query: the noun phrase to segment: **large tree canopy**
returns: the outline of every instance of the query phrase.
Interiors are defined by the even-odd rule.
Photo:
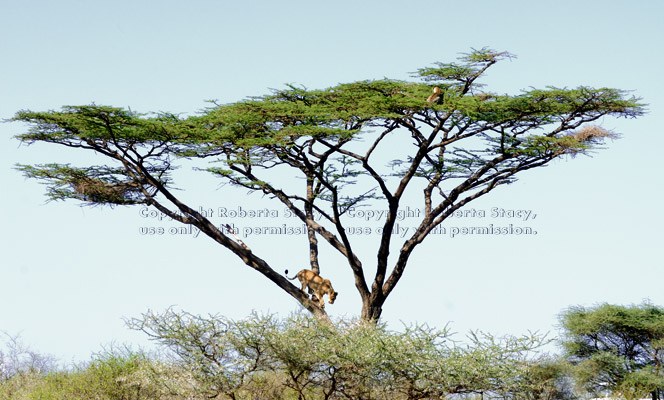
[[[229,104],[214,104],[198,115],[186,117],[165,113],[144,115],[120,108],[93,105],[64,107],[61,111],[37,112],[19,111],[13,120],[28,122],[30,131],[16,137],[24,143],[45,142],[93,151],[106,157],[108,164],[88,166],[52,164],[18,166],[27,176],[46,180],[50,199],[76,199],[88,204],[126,205],[141,204],[152,206],[185,225],[191,223],[283,289],[314,314],[325,317],[324,309],[288,281],[265,260],[226,229],[217,226],[176,196],[172,173],[178,159],[206,160],[203,170],[233,184],[276,198],[307,226],[311,268],[319,272],[318,247],[321,239],[348,259],[348,266],[362,299],[362,317],[373,321],[380,317],[384,301],[401,278],[411,254],[430,232],[458,209],[501,185],[514,181],[518,172],[545,165],[555,158],[589,152],[613,133],[590,124],[604,116],[635,117],[644,112],[639,100],[618,89],[588,87],[531,89],[515,95],[498,94],[487,91],[477,81],[490,66],[512,55],[481,48],[463,56],[455,63],[440,63],[416,71],[413,82],[387,79],[347,83],[320,90],[289,86],[260,97]],[[373,277],[369,276],[346,231],[349,208],[378,202],[387,212],[383,220]],[[420,191],[422,215],[411,235],[405,238],[394,258],[388,258],[394,238],[393,232],[407,189]],[[292,183],[295,176],[303,178]]]

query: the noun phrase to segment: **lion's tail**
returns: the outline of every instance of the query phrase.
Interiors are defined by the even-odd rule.
[[[293,277],[292,278],[288,277],[288,271],[286,268],[285,273],[285,275],[287,279],[292,280],[296,279],[297,277],[297,275]]]

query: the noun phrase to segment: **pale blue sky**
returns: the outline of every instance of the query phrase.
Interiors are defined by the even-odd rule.
[[[460,53],[486,46],[518,55],[495,66],[484,80],[490,91],[513,94],[526,87],[590,85],[631,90],[649,104],[649,114],[636,120],[603,119],[602,126],[625,135],[591,158],[580,157],[526,173],[516,184],[503,187],[469,208],[488,211],[485,219],[448,220],[447,227],[516,223],[488,217],[491,207],[532,210],[538,217],[526,223],[539,233],[533,236],[479,237],[431,237],[414,255],[409,269],[385,306],[384,320],[397,329],[402,321],[449,327],[462,333],[472,329],[518,334],[533,330],[557,332],[555,315],[570,305],[604,302],[630,304],[647,299],[664,306],[661,230],[664,225],[661,171],[663,82],[664,3],[657,1],[327,1],[61,1],[0,1],[0,118],[9,118],[19,109],[45,110],[90,103],[128,107],[140,112],[167,111],[191,114],[204,107],[206,98],[229,103],[292,83],[320,89],[341,82],[384,77],[406,79],[412,71],[438,61],[452,61]],[[0,124],[0,174],[4,194],[0,199],[0,330],[16,334],[37,351],[54,354],[62,360],[85,359],[110,341],[144,344],[146,338],[125,328],[122,319],[173,306],[196,313],[217,313],[240,318],[255,310],[285,314],[299,309],[296,302],[209,239],[168,235],[153,237],[140,235],[140,226],[171,227],[175,224],[142,217],[139,208],[81,208],[75,203],[45,203],[42,186],[11,169],[15,163],[68,162],[81,165],[92,158],[54,146],[22,146],[10,137],[24,131],[22,124]],[[283,209],[258,197],[220,187],[209,177],[182,169],[183,196],[195,206]],[[246,237],[246,242],[280,270],[305,267],[308,257],[304,237]],[[333,316],[358,315],[360,304],[349,269],[334,253],[324,251],[323,269],[341,295],[328,309]],[[371,264],[375,240],[365,240],[364,264]]]

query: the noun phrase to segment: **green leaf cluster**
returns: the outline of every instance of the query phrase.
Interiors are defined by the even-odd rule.
[[[37,112],[26,110],[18,111],[11,121],[20,121],[29,123],[30,127],[27,133],[15,136],[21,141],[28,144],[39,141],[64,144],[74,146],[78,143],[96,140],[118,141],[124,144],[147,143],[158,141],[170,141],[177,140],[180,135],[179,131],[173,129],[179,118],[174,114],[162,113],[150,117],[120,108],[92,104],[81,106],[65,106],[59,111]]]
[[[468,82],[472,83],[472,79],[480,74],[490,65],[502,59],[509,58],[514,58],[515,56],[506,52],[497,52],[489,48],[483,48],[478,50],[474,49],[469,53],[462,54],[459,58],[460,62],[446,63],[439,62],[435,63],[435,67],[419,68],[415,76],[427,81],[435,81],[443,84],[447,84],[445,88],[457,87]]]
[[[176,400],[186,398],[193,393],[187,390],[186,373],[144,352],[113,346],[93,356],[91,361],[78,364],[66,370],[53,369],[46,371],[25,370],[10,379],[0,381],[0,400],[87,400],[91,399],[108,400]]]
[[[574,307],[563,313],[561,320],[566,333],[562,342],[568,358],[578,366],[576,372],[581,381],[589,390],[599,392],[606,389],[630,399],[649,393],[656,393],[664,390],[664,309],[648,303],[636,306],[621,306],[605,304],[594,308]]]
[[[411,152],[400,152],[391,165],[401,164],[406,160],[420,163],[418,176],[429,178],[446,170],[451,178],[470,177],[497,154],[508,155],[503,162],[506,167],[512,168],[562,155],[583,153],[593,148],[597,141],[576,140],[568,134],[581,125],[605,115],[632,117],[643,113],[643,104],[623,91],[617,89],[580,87],[575,89],[559,88],[533,89],[514,96],[485,92],[477,81],[490,65],[513,55],[483,48],[463,55],[455,63],[440,63],[417,70],[415,82],[387,79],[342,83],[330,88],[311,90],[291,84],[265,95],[227,104],[213,104],[198,115],[186,117],[168,113],[148,115],[120,108],[99,105],[65,106],[59,111],[38,112],[19,111],[12,120],[30,124],[29,131],[16,137],[24,143],[45,142],[95,151],[118,162],[131,161],[123,178],[118,178],[119,169],[106,170],[102,167],[79,168],[71,175],[55,165],[19,167],[29,177],[51,180],[48,196],[55,199],[74,198],[96,204],[135,204],[143,201],[140,192],[131,189],[142,186],[140,165],[144,164],[159,177],[155,180],[167,185],[172,157],[209,157],[225,166],[202,168],[232,182],[254,190],[266,191],[266,180],[255,175],[257,169],[285,165],[312,173],[317,168],[326,171],[338,171],[351,177],[362,175],[376,177],[379,173],[370,173],[366,164],[347,169],[338,155],[372,137],[372,131],[400,129],[402,135],[408,131],[415,141],[414,153],[429,135],[421,130],[427,127],[440,137],[438,147],[430,146],[430,153],[422,160]],[[459,147],[462,151],[446,155],[434,155],[437,149],[473,136],[484,140],[485,147]],[[75,184],[86,173],[99,184],[92,193],[77,193]],[[430,103],[426,100],[435,86],[441,89],[440,99]],[[410,165],[405,165],[386,176],[404,176]],[[346,195],[346,204],[353,204],[355,195]],[[335,184],[321,178],[321,183],[330,188]],[[114,185],[118,193],[111,193],[107,185]]]
[[[243,320],[233,320],[218,316],[203,317],[170,310],[163,314],[147,313],[143,317],[129,322],[130,327],[146,332],[149,336],[173,352],[188,368],[208,397],[223,394],[231,398],[242,398],[248,389],[261,385],[268,377],[281,376],[279,398],[313,398],[402,399],[436,398],[453,394],[485,394],[489,396],[521,395],[532,394],[543,382],[530,372],[538,362],[533,353],[545,340],[540,336],[495,338],[490,335],[475,334],[467,345],[460,345],[450,339],[447,331],[421,326],[407,326],[403,332],[389,331],[384,325],[353,321],[339,321],[335,324],[325,323],[312,317],[299,315],[283,320],[268,316],[255,315]]]
[[[208,108],[203,115],[190,118],[183,124],[189,128],[191,143],[209,144],[212,149],[229,145],[241,150],[264,148],[287,147],[303,137],[344,138],[352,138],[359,133],[362,127],[378,121],[402,117],[404,110],[423,108],[428,89],[416,84],[391,80],[364,81],[341,85],[323,90],[309,90],[291,85],[281,90],[274,90],[272,94],[240,102]]]

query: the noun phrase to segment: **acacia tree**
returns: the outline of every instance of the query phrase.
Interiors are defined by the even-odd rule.
[[[311,269],[319,273],[319,243],[323,241],[344,256],[362,300],[361,318],[368,320],[378,320],[384,303],[401,278],[413,252],[429,233],[457,210],[502,184],[513,182],[519,172],[545,165],[556,158],[588,152],[613,133],[588,124],[604,116],[635,117],[644,111],[639,101],[622,90],[590,87],[532,89],[516,95],[500,95],[484,90],[478,79],[495,63],[513,56],[483,48],[460,57],[458,62],[440,63],[417,70],[412,81],[386,79],[346,83],[318,91],[288,85],[267,95],[229,104],[214,104],[198,115],[186,117],[165,113],[142,115],[125,109],[93,105],[64,107],[61,111],[37,112],[19,111],[12,120],[29,123],[29,131],[16,137],[24,143],[47,142],[98,153],[107,158],[109,164],[80,167],[56,164],[18,166],[29,177],[46,180],[50,199],[76,199],[88,204],[125,205],[151,205],[180,223],[193,225],[280,287],[316,315],[327,319],[324,309],[288,281],[264,259],[223,226],[217,226],[175,194],[172,171],[178,159],[217,161],[219,166],[202,168],[221,180],[277,199],[306,226]],[[350,208],[370,204],[388,210],[382,219],[377,254],[371,270],[361,261],[346,230]],[[422,216],[402,243],[394,243],[393,231],[406,193],[420,190]],[[302,178],[299,186],[291,184],[294,175]],[[399,248],[398,253],[390,259],[390,249]]]
[[[592,308],[574,307],[567,310],[560,316],[564,331],[562,343],[569,360],[576,365],[576,373],[581,384],[591,392],[600,393],[607,389],[628,399],[639,399],[650,393],[652,400],[660,399],[664,389],[664,309],[647,303],[637,306],[621,306],[605,304]]]

